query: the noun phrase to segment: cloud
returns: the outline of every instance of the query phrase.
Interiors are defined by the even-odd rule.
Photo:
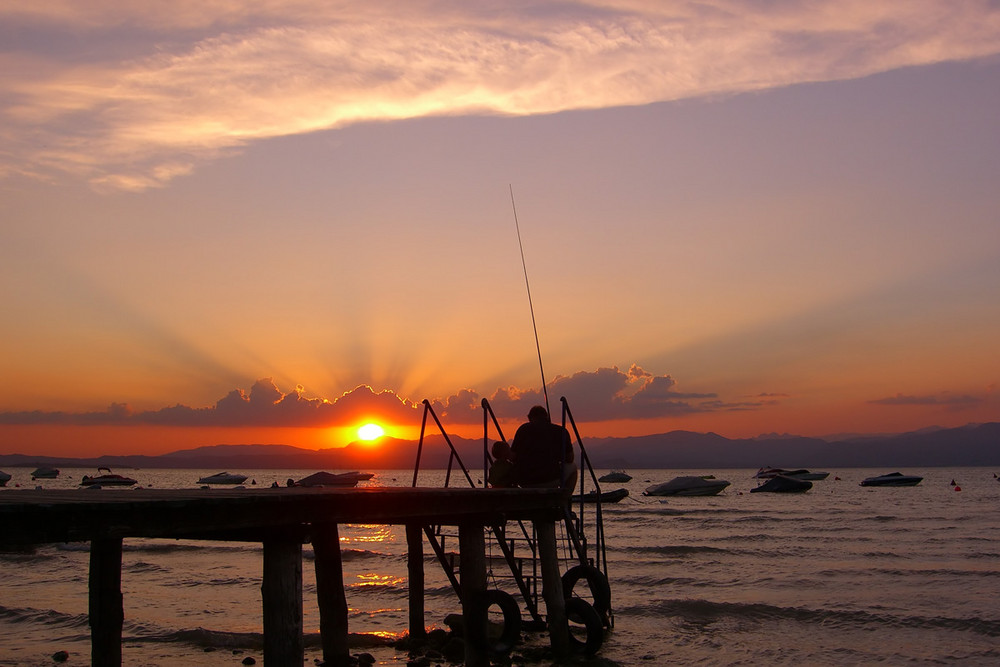
[[[942,406],[957,410],[976,406],[982,403],[985,399],[965,394],[961,395],[954,395],[944,392],[940,394],[916,396],[898,393],[894,396],[868,401],[872,404],[895,406]]]
[[[717,398],[715,393],[688,393],[675,391],[676,381],[668,375],[652,375],[636,365],[632,365],[625,373],[616,367],[600,368],[595,371],[582,371],[569,376],[558,376],[548,385],[549,406],[553,414],[558,414],[560,397],[566,397],[575,418],[590,422],[625,419],[649,419],[690,414],[718,409],[710,404]],[[513,387],[496,389],[487,399],[499,419],[523,419],[532,405],[545,404],[545,396],[541,390],[523,390]],[[471,424],[482,418],[478,399],[466,392],[432,404],[436,411],[455,423]]]
[[[377,392],[367,385],[361,385],[334,399],[306,397],[301,385],[286,393],[280,390],[269,377],[257,381],[249,391],[234,389],[210,407],[197,408],[179,404],[149,411],[137,412],[124,403],[114,403],[105,411],[78,413],[33,411],[0,413],[0,424],[134,425],[260,427],[320,427],[341,425],[365,418],[379,418],[398,424],[417,424],[420,418],[419,405],[401,398],[389,389]],[[577,420],[591,422],[625,419],[649,419],[733,408],[733,404],[721,402],[714,393],[684,393],[676,390],[676,382],[669,375],[653,375],[634,365],[625,373],[616,368],[604,368],[554,379],[548,388],[553,414],[560,410],[559,397],[566,396]],[[464,389],[447,398],[429,401],[437,414],[445,423],[465,425],[482,423],[481,395],[472,389]],[[531,406],[546,402],[540,389],[498,388],[487,398],[499,420],[522,420]],[[753,406],[748,403],[740,405],[747,409]]]
[[[558,3],[378,2],[341,4],[275,0],[253,3],[215,2],[134,3],[110,0],[94,2],[0,3],[0,23],[19,38],[0,55],[0,120],[0,174],[40,177],[61,172],[89,180],[97,188],[137,190],[158,186],[191,172],[200,162],[218,158],[258,140],[343,127],[353,123],[460,114],[525,115],[648,103],[863,76],[895,68],[988,56],[1000,52],[1000,8],[987,1],[922,0],[901,6],[867,1],[743,3],[729,0],[653,3],[625,0]]]
[[[81,413],[30,411],[0,413],[0,424],[129,425],[256,427],[319,427],[340,426],[366,419],[379,419],[398,424],[419,424],[421,405],[402,398],[390,390],[377,391],[362,384],[336,398],[307,397],[301,385],[285,393],[269,377],[256,381],[249,390],[234,389],[211,406],[196,408],[180,404],[138,413],[125,403],[113,403],[104,411]],[[565,396],[576,420],[581,423],[623,420],[648,420],[714,412],[758,411],[775,406],[785,394],[763,393],[733,401],[724,400],[715,393],[683,392],[673,376],[653,374],[634,364],[625,371],[613,366],[556,377],[547,387],[550,408],[557,417],[561,410],[560,398]],[[485,396],[500,422],[522,421],[532,406],[546,403],[542,390],[501,387],[486,396],[472,389],[463,389],[450,396],[428,401],[445,426],[482,424],[482,400]],[[980,404],[985,399],[965,394],[955,395],[945,392],[937,395],[911,396],[901,394],[869,402],[884,405],[942,406],[955,411]]]
[[[282,392],[269,377],[257,381],[247,393],[241,389],[233,390],[210,407],[195,408],[180,404],[152,411],[135,412],[126,404],[114,403],[106,411],[83,413],[49,412],[36,411],[0,413],[0,424],[142,425],[149,424],[170,426],[283,427],[319,427],[340,425],[373,415],[398,423],[414,423],[419,417],[416,405],[403,400],[390,391],[376,392],[368,385],[361,385],[334,400],[304,397],[304,387],[298,386],[289,393]]]

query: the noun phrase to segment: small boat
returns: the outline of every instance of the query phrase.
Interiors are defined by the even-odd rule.
[[[226,472],[220,472],[215,474],[203,477],[198,480],[197,484],[214,484],[235,485],[242,484],[247,479],[247,475],[234,474]]]
[[[137,484],[137,480],[117,474],[112,473],[110,468],[100,467],[97,472],[106,471],[108,472],[94,476],[84,475],[81,480],[80,485],[90,487],[117,486],[131,486]]]
[[[598,478],[599,483],[600,482],[625,483],[631,481],[632,477],[623,470],[614,470]]]
[[[7,483],[12,477],[12,475],[3,471],[0,471],[0,487],[4,487]]]
[[[788,493],[805,492],[812,488],[812,482],[783,475],[776,475],[757,487],[750,489],[751,492],[767,492]]]
[[[338,473],[339,477],[346,480],[353,477],[357,481],[365,481],[369,480],[374,477],[374,473],[361,472],[357,471],[349,471],[351,472]]]
[[[58,469],[50,467],[39,467],[31,473],[32,480],[41,479],[54,479],[58,477],[60,473]]]
[[[624,488],[599,493],[595,490],[581,495],[579,494],[573,496],[573,503],[583,502],[588,503],[594,503],[599,502],[603,504],[610,503],[616,503],[623,499],[629,495],[629,491]]]
[[[294,483],[293,486],[310,487],[320,487],[331,486],[344,488],[356,486],[357,482],[369,479],[375,474],[371,473],[361,473],[357,471],[342,473],[332,473],[321,471],[308,476]]]
[[[921,476],[905,475],[899,472],[895,472],[867,478],[860,482],[860,486],[914,486],[920,483],[923,479]]]
[[[708,496],[717,494],[730,485],[729,481],[716,479],[710,476],[706,477],[694,476],[680,476],[666,482],[648,487],[642,494],[648,496]]]
[[[824,480],[829,476],[830,472],[818,471],[814,472],[806,469],[801,469],[789,470],[778,468],[772,468],[762,467],[753,477],[757,479],[770,479],[776,476],[781,475],[802,480]]]

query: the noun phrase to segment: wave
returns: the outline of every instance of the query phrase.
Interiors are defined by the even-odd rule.
[[[24,623],[38,624],[43,626],[76,629],[89,629],[89,619],[87,614],[70,614],[50,609],[37,609],[0,606],[0,620],[15,624]]]
[[[231,649],[258,650],[263,649],[263,633],[255,632],[231,632],[199,628],[161,631],[149,630],[141,626],[128,628],[128,634],[123,637],[123,641],[133,643],[183,643],[207,650]],[[393,638],[367,633],[349,633],[348,646],[352,648],[368,648],[392,645]],[[321,637],[319,633],[306,633],[303,638],[306,648],[321,647]]]
[[[669,557],[677,557],[688,556],[693,554],[710,553],[714,554],[729,553],[735,553],[734,550],[725,548],[707,546],[677,545],[671,545],[667,546],[634,546],[621,549],[622,552],[630,554],[648,554]]]
[[[821,624],[831,627],[850,627],[873,631],[895,629],[918,630],[943,630],[973,633],[990,637],[1000,637],[1000,621],[976,617],[964,618],[941,616],[907,616],[856,610],[852,611],[815,609],[770,605],[762,603],[740,603],[718,602],[700,599],[674,599],[647,605],[637,605],[616,609],[616,616],[682,616],[685,621],[700,624],[727,619],[764,622],[785,621],[813,624]]]

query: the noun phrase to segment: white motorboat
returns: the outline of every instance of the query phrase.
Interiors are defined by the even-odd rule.
[[[860,486],[891,486],[895,487],[904,486],[914,486],[920,483],[923,479],[921,476],[905,475],[899,472],[894,472],[878,476],[867,478],[860,482]]]
[[[598,478],[598,482],[624,483],[629,481],[633,478],[623,470],[614,470]]]
[[[203,477],[198,480],[197,484],[239,485],[243,483],[247,480],[247,475],[236,474],[225,472],[220,472],[215,474]]]
[[[708,496],[717,494],[730,485],[730,482],[712,477],[688,476],[679,476],[667,482],[650,486],[643,493],[647,496]]]
[[[112,473],[110,468],[100,467],[97,472],[106,471],[108,472],[94,476],[84,475],[81,480],[80,485],[88,487],[118,486],[131,486],[137,484],[137,480],[117,474]]]

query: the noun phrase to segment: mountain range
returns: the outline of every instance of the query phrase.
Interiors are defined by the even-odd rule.
[[[681,431],[634,437],[583,438],[587,454],[594,468],[656,468],[700,470],[722,468],[755,468],[766,466],[822,468],[883,467],[1000,466],[1000,423],[993,422],[954,428],[931,428],[903,434],[843,437],[826,439],[774,434],[746,439],[730,439],[716,434]],[[74,458],[16,454],[0,455],[0,466],[27,466],[240,469],[413,469],[417,460],[418,442],[383,437],[375,444],[354,442],[345,447],[313,450],[278,444],[211,445],[155,456],[139,455]],[[420,450],[420,468],[430,469],[447,467],[450,449],[441,435],[428,436]],[[480,470],[483,463],[483,440],[448,437],[467,468]]]

